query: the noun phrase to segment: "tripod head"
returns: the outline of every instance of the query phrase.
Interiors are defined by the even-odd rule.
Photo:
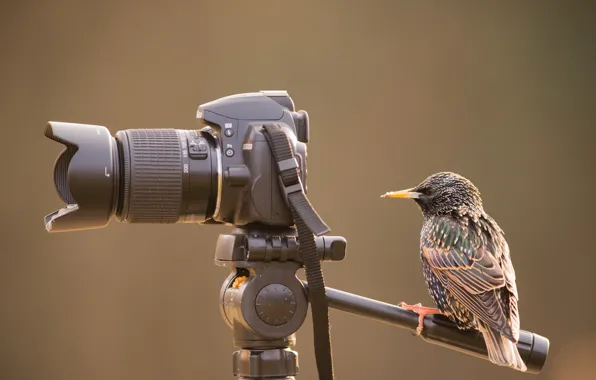
[[[237,229],[229,235],[220,235],[217,244],[215,256],[216,264],[230,268],[231,272],[222,285],[220,296],[220,308],[224,320],[233,331],[234,346],[241,350],[234,352],[234,375],[244,379],[277,378],[290,379],[298,373],[297,353],[291,349],[295,346],[295,334],[305,321],[308,307],[308,294],[304,285],[295,274],[304,264],[298,249],[297,231],[290,229],[283,229],[261,228],[262,229]],[[315,238],[317,253],[322,261],[339,261],[345,257],[346,241],[343,237],[325,236]]]

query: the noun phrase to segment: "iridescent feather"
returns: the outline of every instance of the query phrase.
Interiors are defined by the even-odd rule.
[[[421,233],[421,256],[423,271],[430,294],[439,309],[461,329],[478,329],[484,336],[489,352],[489,359],[496,364],[512,366],[522,371],[526,369],[515,346],[519,338],[519,318],[517,310],[517,290],[515,282],[515,273],[511,264],[508,247],[502,232],[495,221],[484,213],[477,218],[463,216],[456,218],[449,216],[436,216],[426,219]]]

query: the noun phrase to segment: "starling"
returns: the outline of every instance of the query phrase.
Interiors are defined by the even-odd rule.
[[[480,331],[486,343],[489,359],[492,363],[522,371],[527,369],[519,354],[516,344],[519,338],[520,320],[518,310],[518,294],[515,274],[504,233],[493,219],[484,211],[479,191],[469,180],[455,173],[441,172],[430,176],[414,188],[383,194],[383,198],[409,198],[414,200],[421,209],[424,219],[420,241],[420,250],[423,273],[428,290],[438,309],[401,303],[402,307],[420,314],[417,335],[422,332],[424,315],[442,314],[455,323],[459,329]]]

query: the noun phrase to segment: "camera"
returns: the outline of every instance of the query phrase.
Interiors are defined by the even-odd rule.
[[[284,91],[263,91],[228,96],[200,105],[197,112],[200,128],[195,130],[169,129],[131,129],[119,131],[113,136],[104,126],[49,121],[44,135],[66,146],[55,163],[54,180],[56,190],[67,206],[46,216],[45,223],[47,231],[56,232],[100,228],[106,226],[114,214],[119,222],[138,223],[183,223],[222,224],[238,226],[291,226],[295,223],[282,187],[278,185],[278,170],[263,132],[263,124],[275,124],[284,130],[298,167],[301,184],[306,192],[306,166],[309,119],[306,111],[295,111],[293,99]]]

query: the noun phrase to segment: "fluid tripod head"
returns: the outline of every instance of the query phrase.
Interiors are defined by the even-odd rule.
[[[298,374],[298,353],[292,350],[296,343],[295,334],[305,321],[308,307],[308,294],[304,285],[296,276],[296,272],[304,266],[299,247],[296,231],[289,229],[267,229],[255,230],[237,229],[229,235],[219,235],[215,257],[217,265],[226,266],[232,271],[223,283],[220,294],[220,309],[224,320],[233,331],[234,346],[240,350],[234,352],[233,361],[234,375],[244,379],[290,379]],[[315,238],[317,256],[323,261],[339,261],[345,257],[346,241],[343,237],[325,236]]]

